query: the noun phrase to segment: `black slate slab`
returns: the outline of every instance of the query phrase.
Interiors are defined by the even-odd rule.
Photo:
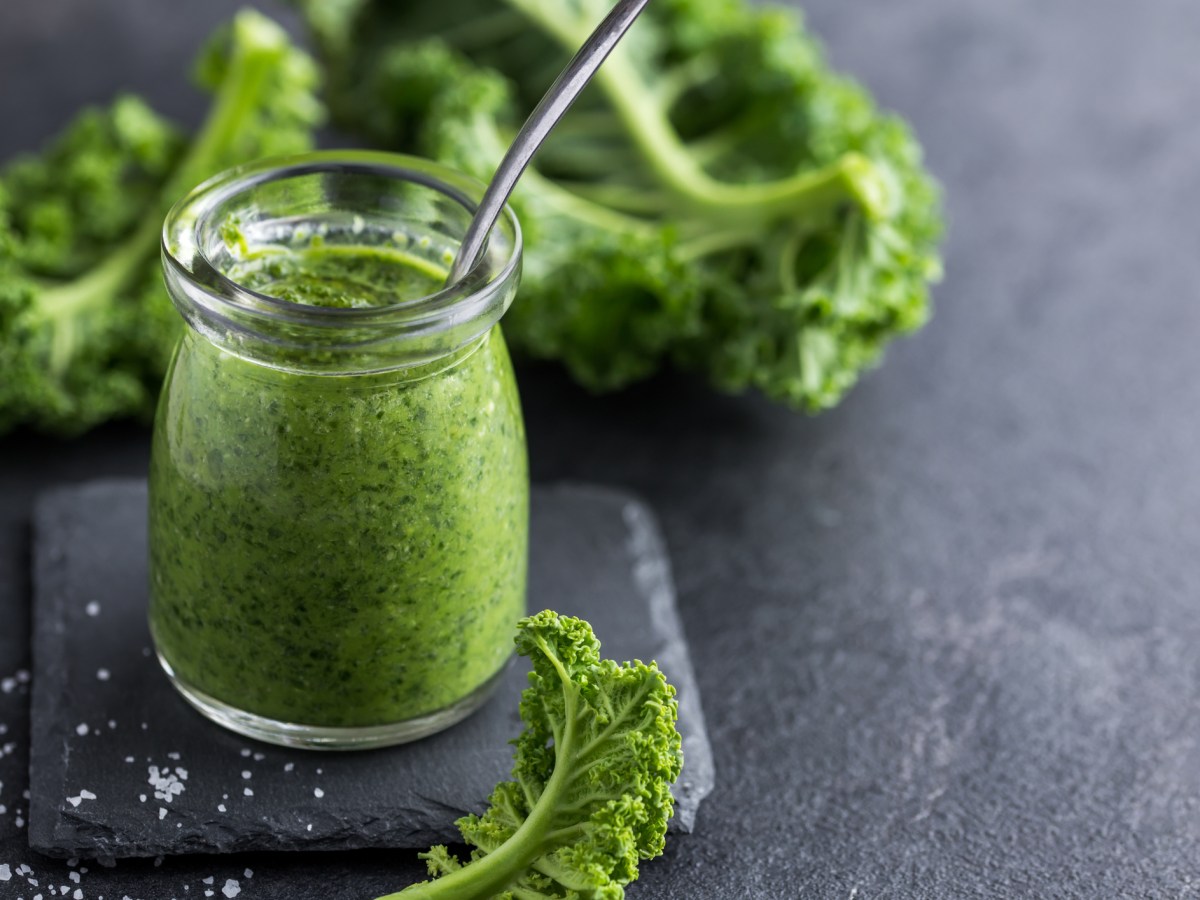
[[[40,501],[36,512],[32,788],[29,834],[32,848],[55,857],[127,857],[204,852],[425,846],[458,838],[452,822],[467,811],[480,811],[494,783],[507,777],[512,762],[508,741],[521,730],[516,706],[529,666],[515,659],[496,695],[478,714],[446,732],[406,746],[362,753],[321,753],[280,748],[244,739],[209,723],[175,694],[152,655],[146,623],[145,486],[141,481],[109,481],[53,491]],[[679,692],[686,761],[677,790],[676,830],[691,831],[699,802],[713,786],[712,760],[690,661],[677,615],[669,567],[652,513],[631,496],[599,488],[575,486],[535,489],[531,517],[530,609],[553,608],[591,620],[609,657],[657,659]]]

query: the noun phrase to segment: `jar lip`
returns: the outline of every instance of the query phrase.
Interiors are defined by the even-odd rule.
[[[439,163],[418,157],[379,151],[357,150],[328,150],[296,155],[263,158],[219,173],[203,182],[174,204],[164,220],[161,242],[162,257],[177,275],[189,280],[197,279],[196,265],[186,262],[178,251],[182,233],[196,234],[211,224],[210,219],[223,202],[243,192],[273,182],[323,173],[355,173],[388,177],[416,184],[445,195],[473,214],[487,187],[479,180]],[[461,279],[428,295],[372,307],[328,307],[296,303],[254,290],[230,278],[197,249],[195,256],[202,268],[209,298],[226,307],[262,315],[276,321],[310,325],[357,327],[375,322],[402,320],[409,326],[433,326],[463,305],[480,299],[511,281],[520,265],[523,247],[522,229],[514,212],[507,203],[495,229],[507,225],[512,231],[511,250],[498,268],[485,251]]]

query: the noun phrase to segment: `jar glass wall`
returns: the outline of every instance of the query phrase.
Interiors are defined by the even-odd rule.
[[[498,226],[479,265],[457,286],[440,285],[483,187],[454,172],[421,160],[371,153],[324,153],[236,170],[201,186],[171,212],[164,231],[164,268],[171,297],[189,324],[168,374],[156,417],[150,476],[151,629],[162,664],[184,696],[209,717],[243,734],[278,743],[335,748],[376,746],[413,739],[451,725],[482,703],[510,655],[515,624],[524,611],[529,479],[517,390],[498,321],[512,299],[520,273],[520,230],[510,212]]]

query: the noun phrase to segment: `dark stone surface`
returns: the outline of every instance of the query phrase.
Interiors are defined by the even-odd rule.
[[[421,848],[459,839],[454,820],[468,812],[481,812],[494,785],[510,776],[512,740],[521,729],[517,708],[530,666],[516,658],[494,696],[477,714],[445,732],[405,746],[360,753],[317,753],[282,748],[247,740],[209,723],[176,694],[152,656],[146,620],[146,489],[142,481],[104,481],[53,491],[37,505],[34,552],[35,577],[31,773],[29,833],[32,849],[58,857],[131,857],[181,853],[382,847]],[[585,486],[536,487],[532,499],[529,609],[551,608],[589,620],[601,639],[604,655],[619,659],[655,659],[678,691],[686,763],[676,789],[675,831],[691,831],[699,803],[713,788],[712,760],[692,668],[679,622],[669,566],[654,518],[646,506],[625,493]]]
[[[630,486],[649,501],[663,523],[720,779],[690,834],[645,868],[630,900],[1097,898],[1185,898],[1200,891],[1200,462],[1200,252],[1199,4],[1192,0],[857,0],[805,0],[812,26],[827,39],[833,59],[914,122],[947,189],[952,227],[937,316],[831,414],[808,420],[754,398],[719,398],[691,380],[665,378],[618,398],[593,400],[551,368],[520,371],[535,476]],[[122,43],[115,58],[103,41],[112,33],[141,34],[145,9],[164,19],[165,0],[51,1],[0,5],[0,155],[46,134],[78,98],[116,77],[179,98],[188,92],[174,74],[196,40],[193,24],[220,17],[234,3],[174,4],[161,39]],[[87,899],[200,897],[201,877],[242,878],[241,900],[363,900],[404,884],[421,870],[408,853],[168,858],[159,869],[135,862],[85,876]],[[145,471],[146,434],[133,428],[110,428],[70,445],[16,434],[0,441],[0,587],[24,595],[24,530],[35,491],[63,480]],[[0,815],[0,863],[26,863],[59,885],[66,867],[29,853],[11,815]],[[25,741],[0,761],[1,804],[20,796]],[[21,18],[44,7],[65,10],[51,37],[36,43]],[[4,673],[30,666],[19,645],[0,630]],[[46,81],[55,103],[35,104],[8,85]],[[19,69],[6,66],[11,47],[32,47]]]

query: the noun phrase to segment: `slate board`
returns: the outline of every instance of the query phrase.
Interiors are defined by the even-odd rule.
[[[293,750],[250,741],[207,722],[173,691],[152,653],[146,624],[145,485],[139,481],[107,481],[53,491],[39,501],[35,518],[30,847],[58,857],[130,857],[188,853],[380,847],[421,848],[459,838],[452,822],[467,811],[481,811],[493,785],[509,776],[512,738],[521,730],[516,706],[529,668],[525,660],[513,660],[497,693],[480,711],[453,729],[412,744],[369,752],[335,753]],[[690,661],[676,610],[669,565],[652,512],[629,495],[595,487],[566,486],[534,490],[531,515],[530,610],[552,608],[591,620],[607,657],[656,659],[678,691],[686,764],[676,790],[675,831],[691,831],[699,802],[713,787],[712,758]]]

